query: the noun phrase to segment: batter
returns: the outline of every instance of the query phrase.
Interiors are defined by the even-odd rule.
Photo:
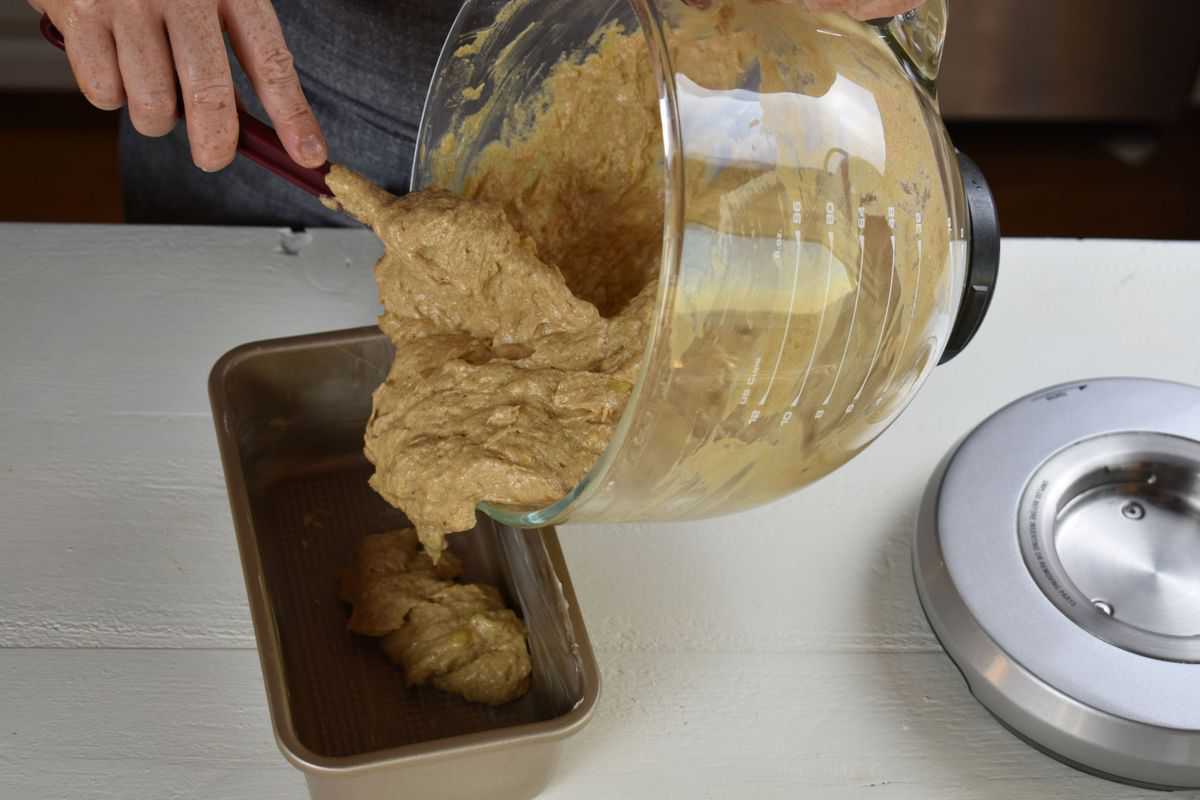
[[[569,514],[572,519],[687,519],[758,505],[816,480],[849,460],[886,428],[936,362],[962,288],[964,206],[957,181],[948,181],[953,156],[930,97],[925,96],[880,32],[839,14],[806,14],[792,5],[754,0],[716,0],[701,11],[677,2],[656,3],[670,60],[661,65],[672,76],[679,141],[659,143],[657,94],[649,85],[651,48],[612,26],[586,43],[587,59],[569,51],[542,83],[544,60],[560,36],[556,14],[570,14],[568,1],[546,2],[554,13],[517,16],[501,34],[488,34],[478,57],[456,75],[450,63],[449,86],[488,84],[479,102],[448,102],[445,122],[435,125],[440,147],[419,165],[435,184],[501,203],[517,227],[535,238],[545,259],[560,266],[570,287],[605,310],[610,298],[588,284],[596,269],[576,270],[570,246],[601,226],[657,218],[657,205],[640,200],[657,188],[660,153],[671,153],[670,189],[673,213],[665,252],[672,279],[662,290],[669,311],[655,328],[655,351],[643,357],[646,383],[603,477]],[[545,186],[564,193],[566,216],[538,215]],[[606,183],[623,169],[624,197]],[[625,260],[631,265],[654,250],[643,246]],[[551,87],[528,98],[528,86]],[[638,240],[623,233],[614,243]]]
[[[354,607],[349,626],[355,633],[382,638],[382,647],[390,659],[402,668],[409,686],[428,684],[462,696],[470,701],[496,705],[513,701],[529,691],[531,669],[525,625],[504,603],[498,591],[490,585],[457,583],[454,579],[462,575],[462,564],[452,553],[445,553],[437,563],[419,547],[414,530],[408,529],[367,536],[358,548],[353,569],[344,576],[340,596]]]
[[[555,100],[522,121],[520,134],[486,147],[464,196],[433,190],[396,198],[347,169],[335,166],[326,180],[340,207],[375,230],[386,250],[375,270],[384,312],[378,323],[397,348],[391,373],[376,393],[365,439],[365,453],[376,469],[370,485],[407,515],[434,559],[444,550],[444,534],[472,528],[480,501],[531,509],[548,505],[568,494],[590,470],[607,445],[633,389],[652,318],[662,237],[661,136],[655,109],[657,98],[641,39],[613,29],[597,52],[581,63],[562,61],[545,81],[545,95]]]
[[[883,42],[837,14],[814,19],[768,4],[728,2],[703,12],[681,6],[668,45],[678,81],[679,119],[686,135],[682,172],[683,222],[696,246],[684,252],[652,370],[654,390],[629,428],[621,461],[606,474],[607,485],[638,486],[639,496],[621,512],[636,519],[754,504],[818,478],[848,460],[880,432],[934,360],[957,264],[948,235],[961,215],[943,186],[924,108]],[[586,475],[610,440],[639,373],[651,324],[663,241],[664,186],[658,97],[645,41],[613,24],[593,37],[586,56],[570,53],[555,65],[530,99],[511,96],[526,68],[511,43],[486,61],[503,86],[459,119],[432,156],[435,183],[458,193],[427,192],[397,200],[342,168],[328,178],[342,206],[375,229],[387,248],[376,273],[386,311],[379,323],[397,346],[396,365],[376,396],[365,448],[376,469],[371,485],[410,516],[432,555],[440,552],[444,533],[471,528],[479,501],[533,509],[561,500]],[[479,140],[499,115],[505,120],[497,139],[480,150]],[[779,224],[781,209],[794,210],[795,240]],[[764,255],[774,242],[774,266]]]
[[[349,170],[335,166],[327,180],[342,208],[374,229],[386,247],[375,273],[385,311],[378,324],[397,346],[392,370],[376,392],[364,448],[376,471],[370,485],[407,515],[435,560],[444,549],[444,534],[474,527],[476,505],[482,501],[525,507],[547,506],[567,493],[580,481],[604,449],[632,391],[653,305],[654,287],[650,284],[616,315],[605,319],[594,305],[573,295],[558,268],[543,261],[533,240],[512,226],[501,207],[435,190],[396,198]]]

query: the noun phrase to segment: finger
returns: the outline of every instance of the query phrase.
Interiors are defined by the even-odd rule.
[[[193,160],[198,167],[209,172],[220,170],[231,163],[236,154],[238,128],[235,97],[231,73],[216,7],[212,3],[201,0],[185,0],[167,5],[166,22],[175,68],[179,78]]]
[[[809,10],[814,12],[835,11],[843,11],[861,20],[876,19],[893,16],[903,13],[921,4],[922,0],[801,0],[802,4]],[[796,0],[785,0],[792,3]]]
[[[106,22],[104,4],[97,2],[77,2],[70,5],[60,19],[53,20],[63,34],[68,59],[80,90],[93,105],[104,110],[113,110],[121,107],[125,100],[118,64],[116,48],[112,33]]]
[[[114,36],[117,46],[118,60],[131,122],[138,132],[147,136],[161,136],[173,130],[176,120],[177,93],[174,69],[165,30],[159,17],[142,13],[140,8],[118,16],[114,23]]]
[[[908,11],[920,4],[920,0],[857,0],[849,10],[852,15],[861,20],[876,19],[895,16]]]
[[[320,167],[327,159],[327,145],[303,91],[275,12],[269,0],[230,0],[225,7],[224,19],[232,44],[281,140],[294,161],[308,167]]]

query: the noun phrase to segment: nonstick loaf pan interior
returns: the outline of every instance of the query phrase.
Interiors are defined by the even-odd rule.
[[[362,763],[374,758],[430,754],[447,747],[570,731],[587,716],[597,692],[595,664],[554,531],[510,530],[481,517],[474,531],[450,536],[450,547],[465,561],[465,579],[497,585],[529,626],[534,671],[531,692],[516,702],[492,709],[433,689],[406,687],[401,672],[386,659],[377,641],[348,633],[346,608],[337,597],[338,570],[350,564],[355,547],[364,535],[407,526],[407,520],[368,487],[371,466],[362,454],[362,437],[374,388],[385,378],[392,356],[391,344],[374,328],[249,344],[227,354],[214,369],[209,387],[276,733],[285,750],[303,761],[332,766]]]

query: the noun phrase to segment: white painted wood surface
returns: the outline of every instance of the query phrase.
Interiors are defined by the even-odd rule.
[[[220,353],[245,341],[370,323],[377,307],[369,269],[380,248],[364,231],[320,231],[298,256],[281,253],[278,233],[267,229],[0,226],[0,798],[300,798],[304,785],[273,744],[208,409],[206,374]],[[1008,240],[997,302],[981,335],[960,359],[938,371],[897,425],[855,462],[805,492],[761,510],[705,523],[645,526],[566,526],[559,531],[604,675],[603,697],[591,726],[567,744],[562,772],[547,797],[1010,798],[1017,797],[1146,798],[1159,797],[1078,774],[1020,744],[975,704],[921,619],[910,580],[908,549],[918,498],[931,469],[953,441],[997,407],[1032,389],[1071,378],[1132,374],[1200,383],[1196,306],[1200,293],[1200,243]]]

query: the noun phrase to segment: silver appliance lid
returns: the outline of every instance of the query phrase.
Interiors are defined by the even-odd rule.
[[[1166,382],[1131,379],[1102,379],[1053,387],[1008,405],[973,431],[946,460],[933,479],[923,507],[914,550],[914,569],[919,595],[932,627],[980,701],[1007,725],[1043,749],[1085,769],[1132,782],[1169,787],[1200,787],[1200,389]]]

